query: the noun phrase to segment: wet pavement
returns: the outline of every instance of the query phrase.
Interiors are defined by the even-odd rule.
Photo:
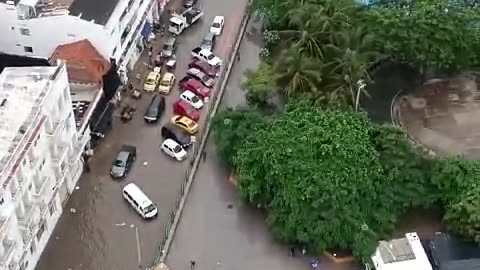
[[[478,116],[480,112],[480,89],[478,85],[480,74],[466,74],[446,79],[429,81],[423,86],[417,89],[411,94],[405,95],[398,99],[395,105],[396,119],[414,140],[439,155],[459,155],[469,159],[476,159],[480,158],[480,132]]]
[[[167,98],[166,112],[160,124],[146,125],[143,120],[143,113],[150,99],[149,95],[145,93],[139,101],[124,100],[123,102],[131,102],[137,109],[132,122],[122,123],[117,115],[114,120],[113,129],[96,149],[95,155],[90,161],[91,172],[84,174],[79,182],[79,189],[73,193],[57,226],[37,266],[36,270],[121,270],[138,269],[136,239],[134,226],[138,227],[143,269],[151,265],[153,256],[164,232],[165,225],[177,198],[178,191],[185,177],[185,170],[188,165],[188,161],[181,163],[174,161],[163,154],[158,147],[161,142],[160,128],[172,115],[171,104],[177,100],[179,92],[175,87]],[[234,31],[239,25],[244,1],[227,0],[223,1],[209,0],[200,0],[199,5],[205,12],[203,20],[178,37],[179,45],[177,52],[177,68],[175,73],[178,81],[185,74],[190,57],[190,50],[198,45],[208,29],[210,23],[215,15],[224,15],[226,19],[224,34],[217,41],[216,53],[222,57],[228,54],[234,41]],[[145,221],[122,199],[121,190],[128,182],[136,182],[159,207],[159,217],[151,221]],[[126,180],[113,181],[108,174],[113,159],[122,144],[129,144],[137,146],[137,161]],[[148,57],[145,52],[134,71],[146,77],[144,62],[148,62]],[[202,118],[206,117],[207,107],[202,110]],[[74,214],[68,209],[75,209]],[[142,82],[137,82],[141,88]]]
[[[288,256],[288,248],[281,246],[274,242],[265,225],[263,214],[242,203],[236,194],[234,188],[228,181],[228,173],[222,165],[216,154],[214,143],[209,139],[206,146],[207,157],[200,165],[191,189],[166,262],[171,269],[187,269],[190,265],[190,260],[196,260],[196,269],[217,270],[230,270],[251,269],[255,270],[272,269],[307,269],[307,264],[301,260],[295,260]],[[240,48],[240,59],[233,68],[222,102],[222,106],[235,106],[245,104],[244,94],[240,87],[244,72],[248,69],[255,69],[259,62],[258,56],[261,46],[261,39],[255,27],[250,26],[246,28],[251,34],[246,34]],[[232,208],[227,207],[230,203]]]

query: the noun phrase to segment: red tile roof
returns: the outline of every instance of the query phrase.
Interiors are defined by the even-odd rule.
[[[50,63],[56,64],[57,60],[62,60],[66,61],[66,64],[69,80],[82,83],[93,83],[101,85],[103,82],[103,76],[107,73],[110,68],[110,64],[87,39],[86,39],[75,42],[61,45],[59,45],[50,58]]]

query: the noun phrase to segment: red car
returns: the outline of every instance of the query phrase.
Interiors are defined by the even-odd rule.
[[[209,97],[210,93],[210,89],[206,87],[199,81],[190,77],[191,76],[187,76],[182,79],[178,83],[180,90],[185,91],[185,90],[189,90],[203,99],[206,97]]]
[[[173,111],[175,115],[178,115],[185,116],[195,121],[199,121],[200,115],[199,111],[193,108],[190,104],[185,101],[181,100],[179,100],[173,104]]]
[[[199,60],[193,60],[188,66],[189,69],[194,68],[195,68],[201,71],[211,77],[214,78],[218,75],[218,70],[207,63]]]

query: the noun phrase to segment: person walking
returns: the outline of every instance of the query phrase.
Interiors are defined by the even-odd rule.
[[[195,260],[191,260],[190,262],[191,270],[193,270],[195,268],[196,262]]]

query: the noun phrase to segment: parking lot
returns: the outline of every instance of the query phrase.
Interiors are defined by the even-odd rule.
[[[113,129],[101,143],[97,149],[94,157],[90,161],[92,171],[83,175],[79,183],[79,188],[71,197],[65,208],[64,213],[37,266],[38,270],[92,269],[105,270],[138,268],[135,226],[138,228],[142,258],[144,268],[150,265],[155,249],[161,238],[165,223],[175,202],[181,184],[185,176],[185,171],[189,161],[177,162],[161,152],[159,146],[162,141],[159,129],[172,117],[172,105],[178,98],[179,92],[176,86],[166,98],[166,111],[158,124],[146,125],[143,119],[143,114],[150,100],[150,94],[144,92],[140,100],[130,102],[138,109],[129,123],[121,123],[118,112],[113,124]],[[212,0],[200,0],[199,7],[205,12],[203,20],[178,37],[177,64],[175,75],[179,81],[186,72],[190,57],[190,50],[197,46],[209,29],[210,23],[216,15],[223,15],[226,19],[224,34],[218,38],[215,52],[221,57],[227,56],[232,47],[239,22],[228,18],[241,18],[242,13],[241,4],[233,0],[218,1]],[[136,183],[159,207],[159,217],[151,221],[144,221],[123,199],[121,193],[122,187],[131,182]],[[137,159],[127,179],[118,181],[112,180],[109,175],[111,164],[122,144],[134,145],[137,149]],[[135,70],[145,78],[147,74],[143,62],[148,61],[145,54]],[[203,124],[207,108],[203,108],[200,123]],[[141,87],[141,82],[135,87]]]

